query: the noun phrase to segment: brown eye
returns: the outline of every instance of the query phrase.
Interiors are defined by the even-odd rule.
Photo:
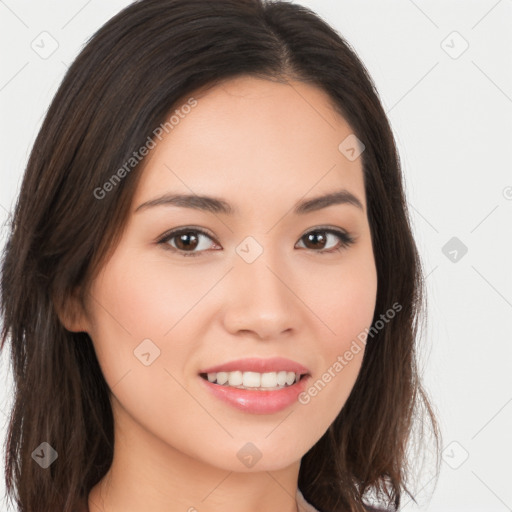
[[[213,240],[210,236],[202,230],[189,228],[184,229],[177,230],[167,233],[163,238],[158,241],[158,243],[163,245],[166,249],[177,252],[184,256],[199,256],[210,244],[203,242],[203,239]]]
[[[301,239],[305,241],[304,243],[307,249],[310,249],[316,252],[323,253],[330,253],[339,251],[351,245],[355,240],[346,232],[330,229],[317,229],[304,235]],[[325,247],[329,240],[329,235],[339,240],[338,246],[331,247],[327,249]]]
[[[194,232],[190,231],[190,232],[183,233],[179,235],[174,237],[176,239],[175,244],[178,249],[183,250],[191,249],[192,250],[197,247],[199,242],[199,238]]]
[[[162,245],[166,249],[184,256],[199,256],[214,244],[220,247],[209,234],[200,229],[188,227],[174,230],[162,236],[158,243]],[[314,252],[321,254],[328,254],[340,251],[354,243],[354,238],[346,232],[330,228],[325,230],[321,228],[309,232],[301,237],[300,241],[305,241],[305,248]],[[331,244],[338,239],[338,244]],[[326,245],[331,245],[327,249]],[[207,240],[211,241],[209,244]]]
[[[325,236],[324,232],[319,231],[315,231],[308,234],[304,236],[305,240],[306,240],[305,244],[307,248],[316,249],[323,249],[327,241],[327,236]]]

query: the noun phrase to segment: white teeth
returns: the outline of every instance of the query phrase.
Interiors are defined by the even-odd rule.
[[[207,373],[207,378],[209,382],[216,383],[220,385],[227,385],[242,389],[279,389],[287,385],[289,386],[300,380],[301,375],[297,373],[283,371],[266,373],[233,371],[229,372]]]
[[[287,372],[285,371],[281,371],[277,373],[277,384],[281,386],[285,385],[285,384],[287,380]]]
[[[238,386],[242,385],[243,381],[243,376],[242,372],[238,371],[233,371],[235,372],[228,372],[228,382],[229,386]]]
[[[246,387],[257,388],[261,386],[261,380],[262,376],[260,373],[252,372],[244,372],[242,378],[242,383],[244,387]]]
[[[220,372],[216,373],[207,373],[209,382],[213,382],[217,381],[217,383],[222,385],[227,383],[228,381],[228,373],[226,372]]]
[[[286,379],[286,383],[289,385],[291,385],[295,382],[296,378],[296,376],[294,372],[288,372],[287,375]]]

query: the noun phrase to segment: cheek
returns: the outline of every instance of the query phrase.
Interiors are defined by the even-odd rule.
[[[331,334],[328,346],[335,350],[346,350],[346,346],[363,331],[371,325],[375,310],[377,291],[377,275],[373,257],[366,253],[360,258],[354,258],[354,261],[349,261],[335,276],[331,275],[329,279],[324,279],[321,298],[318,296],[317,310],[323,313],[321,317],[327,325]]]
[[[129,252],[124,252],[118,249],[99,275],[91,287],[91,296],[90,307],[93,318],[91,336],[104,375],[111,388],[125,375],[144,366],[137,357],[137,348],[143,343],[152,352],[151,357],[155,357],[162,348],[161,337],[170,327],[170,321],[165,317],[164,308],[172,309],[173,305],[159,296],[159,290],[152,281],[153,275],[149,267],[135,264],[135,258],[131,258]],[[148,338],[156,345],[147,346]],[[147,375],[139,375],[143,382]]]
[[[161,338],[168,333],[179,320],[187,314],[202,295],[201,282],[193,279],[193,274],[173,267],[163,256],[152,260],[128,251],[119,250],[110,261],[92,289],[92,293],[101,305],[119,325],[135,339],[150,337]],[[100,316],[105,317],[100,308],[95,308]],[[204,290],[208,288],[208,283],[204,283]]]
[[[347,265],[344,271],[322,288],[322,297],[316,304],[316,309],[322,312],[321,318],[330,329],[323,329],[328,335],[318,337],[318,347],[323,356],[320,371],[311,382],[301,403],[312,403],[329,415],[329,421],[333,421],[347,400],[359,373],[365,350],[365,334],[371,325],[375,311],[377,288],[377,276],[373,258],[360,258],[356,264]]]
[[[376,296],[376,287],[370,280],[365,287],[361,280],[352,286],[348,282],[337,295],[335,301],[336,307],[331,310],[326,322],[331,328],[331,336],[326,337],[321,340],[324,357],[324,363],[325,371],[330,373],[331,377],[337,375],[330,380],[336,380],[338,389],[342,388],[349,391],[356,379],[360,369],[365,347],[363,335],[371,325],[374,313]],[[330,382],[329,377],[325,375],[325,380]]]
[[[194,347],[185,336],[180,336],[182,342],[173,335],[172,328],[186,313],[183,297],[177,290],[182,284],[176,271],[176,280],[171,277],[163,278],[164,269],[156,261],[154,265],[136,263],[138,259],[127,252],[118,251],[108,263],[91,288],[91,308],[94,319],[91,336],[102,372],[116,400],[133,416],[139,418],[150,418],[169,426],[171,414],[178,404],[181,411],[194,410],[194,402],[177,382],[182,380],[179,372],[194,351]],[[176,329],[180,334],[184,334],[181,323]],[[197,288],[195,292],[196,302],[198,294]],[[188,295],[193,295],[189,288]],[[181,281],[185,280],[182,274]]]
[[[177,266],[173,267],[164,255],[146,259],[130,248],[120,246],[91,287],[91,309],[94,320],[91,335],[100,364],[109,384],[115,384],[127,371],[159,367],[164,379],[169,381],[169,375],[165,373],[164,368],[172,372],[183,367],[197,348],[195,338],[191,332],[195,325],[193,321],[194,307],[211,286],[211,281],[204,273],[187,271]],[[154,360],[148,368],[142,365],[138,355],[150,351],[150,360]],[[140,377],[141,389],[149,376],[143,373]],[[155,383],[148,380],[147,385],[154,388]]]

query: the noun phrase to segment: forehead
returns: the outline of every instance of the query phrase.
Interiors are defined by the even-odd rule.
[[[357,194],[364,205],[364,184],[361,159],[349,160],[339,148],[341,142],[353,134],[351,127],[334,109],[327,94],[319,88],[300,82],[280,83],[252,77],[237,77],[214,87],[191,94],[195,101],[195,106],[181,110],[179,104],[174,110],[173,125],[148,155],[134,200],[140,201],[168,191],[236,197],[249,192],[255,197],[275,196],[284,199],[289,195],[293,202],[300,197],[343,187]]]

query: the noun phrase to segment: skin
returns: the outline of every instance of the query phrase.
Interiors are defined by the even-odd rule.
[[[91,512],[194,512],[296,511],[295,497],[301,458],[322,436],[344,406],[360,369],[365,347],[306,405],[297,403],[277,413],[258,415],[240,411],[211,396],[198,375],[200,369],[245,357],[287,357],[308,367],[313,384],[342,356],[359,333],[372,324],[377,290],[377,278],[368,220],[361,157],[350,162],[337,147],[353,130],[332,108],[325,92],[299,81],[286,84],[240,76],[195,97],[198,103],[150,153],[134,198],[127,227],[118,246],[91,285],[88,308],[69,329],[89,332],[112,397],[115,426],[114,460],[109,472],[91,491],[88,504]],[[171,191],[222,197],[240,211],[233,216],[168,205],[134,211],[139,204]],[[169,229],[192,226],[212,233],[211,239],[199,235],[198,257],[186,257],[156,242]],[[364,208],[342,203],[300,216],[291,212],[297,201],[345,188],[360,200]],[[331,254],[320,252],[339,246],[339,239],[334,235],[308,246],[303,236],[321,225],[348,231],[356,243]],[[249,235],[257,241],[264,251],[251,265],[238,255],[235,248]],[[134,350],[149,337],[161,353],[148,367],[134,357]],[[249,469],[236,455],[247,442],[252,442],[263,456]],[[183,248],[176,237],[166,245]]]

